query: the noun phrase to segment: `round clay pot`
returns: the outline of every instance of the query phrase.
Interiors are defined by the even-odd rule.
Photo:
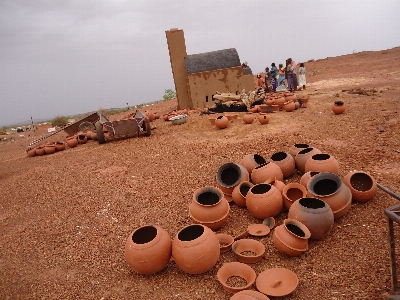
[[[269,298],[267,296],[260,292],[253,290],[243,290],[234,294],[230,299],[231,300],[269,300]],[[249,298],[242,298],[244,297],[251,297]]]
[[[262,183],[255,185],[251,188],[247,194],[246,199],[246,205],[249,212],[255,217],[259,219],[264,219],[268,217],[274,217],[279,214],[283,206],[283,202],[282,195],[277,188],[269,184]]]
[[[288,93],[290,94],[285,95],[285,98],[286,102],[295,102],[297,99],[296,95],[292,93]]]
[[[234,237],[228,234],[220,233],[218,234],[216,234],[220,244],[220,251],[221,253],[230,251],[234,242]]]
[[[246,168],[239,164],[233,163],[224,163],[218,170],[216,175],[217,185],[222,192],[227,195],[232,195],[233,190],[240,182],[245,181],[249,181],[249,174]]]
[[[308,107],[309,97],[307,96],[300,98],[301,106],[302,107],[306,108]]]
[[[254,184],[259,184],[264,182],[268,179],[274,176],[276,180],[278,180],[282,181],[283,179],[283,174],[281,169],[278,165],[271,161],[264,164],[258,166],[253,169],[251,173],[251,182]]]
[[[163,114],[163,120],[165,121],[169,121],[169,114]]]
[[[278,105],[279,109],[280,110],[283,106],[285,102],[285,97],[283,96],[279,96],[281,97],[277,97],[275,100],[275,104]]]
[[[310,239],[319,239],[323,238],[328,235],[332,228],[334,224],[334,216],[332,211],[330,207],[324,201],[317,198],[306,197],[300,199],[292,204],[289,210],[288,214],[288,218],[295,219],[299,221],[305,225],[309,230],[311,234]]]
[[[365,202],[370,200],[376,195],[377,189],[377,185],[376,181],[369,173],[361,171],[356,171],[352,172],[349,172],[342,180],[345,185],[350,189],[352,196],[352,200],[358,202]]]
[[[56,151],[61,151],[65,150],[65,143],[61,141],[57,141],[55,144]]]
[[[246,197],[248,192],[253,185],[251,182],[247,181],[243,181],[237,185],[234,189],[232,193],[232,198],[236,205],[240,206],[241,207],[246,207]]]
[[[76,137],[74,136],[68,136],[66,140],[68,147],[73,148],[77,146],[78,145],[78,141]]]
[[[252,112],[248,112],[244,114],[242,120],[243,118],[244,123],[249,124],[253,123],[253,122],[255,118],[253,113]]]
[[[241,262],[244,263],[255,263],[260,261],[265,252],[265,245],[260,242],[256,240],[252,239],[242,239],[235,241],[232,245],[232,249],[235,254],[236,259]],[[252,254],[247,254],[250,253]]]
[[[33,148],[29,148],[25,151],[27,151],[27,156],[32,157],[36,156],[37,155],[36,153],[36,149],[34,146]]]
[[[226,222],[228,218],[230,207],[228,202],[225,198],[221,190],[216,187],[210,186],[206,186],[196,190],[193,195],[193,199],[189,206],[189,215],[195,223],[200,224],[207,226],[212,229],[217,229],[223,226]]]
[[[253,106],[249,108],[248,111],[249,112],[254,113],[258,112],[258,106]]]
[[[46,144],[44,148],[46,154],[52,154],[56,152],[55,144]]]
[[[305,173],[304,173],[301,178],[300,180],[300,184],[304,186],[306,188],[307,188],[308,182],[312,177],[320,173],[321,172],[315,171],[309,171]]]
[[[336,174],[339,174],[339,165],[337,160],[332,156],[328,154],[324,153],[318,153],[320,154],[315,154],[313,155],[306,161],[305,166],[305,172],[313,171],[324,172],[328,172]]]
[[[176,264],[181,270],[190,274],[200,274],[208,271],[215,265],[219,258],[220,254],[220,244],[218,238],[214,232],[209,228],[200,224],[196,224],[187,226],[180,230],[175,237],[172,243],[172,256]]]
[[[215,120],[215,124],[217,128],[222,129],[226,128],[227,127],[229,123],[229,119],[225,116],[218,116]]]
[[[270,97],[266,99],[264,100],[266,101],[264,101],[266,105],[270,106],[274,104],[275,104],[275,99],[274,97]]]
[[[125,245],[125,258],[129,266],[136,272],[140,274],[153,274],[162,270],[168,263],[171,257],[172,241],[167,231],[156,225],[147,225],[134,230],[128,238]]]
[[[298,256],[305,252],[308,248],[308,239],[310,238],[311,234],[309,230],[305,225],[298,221],[293,219],[285,219],[283,224],[276,227],[274,231],[273,237],[273,241],[275,246],[277,250],[290,256]]]
[[[234,293],[244,290],[249,289],[253,285],[255,281],[257,276],[254,270],[248,265],[244,263],[236,262],[230,262],[228,263],[224,263],[217,273],[217,278],[227,292]],[[242,286],[231,286],[227,284],[229,277],[239,277],[245,280],[246,284]]]
[[[276,187],[280,192],[281,193],[282,193],[285,186],[285,183],[282,181],[278,180],[277,181],[275,177],[270,177],[272,178],[268,178],[264,183],[270,184]]]
[[[337,114],[342,114],[345,110],[345,105],[343,101],[335,101],[332,107],[332,110],[334,114],[339,115]]]
[[[47,153],[45,151],[45,146],[41,145],[38,145],[35,149],[36,155],[41,156]]]
[[[351,206],[352,195],[350,189],[344,184],[342,182],[341,178],[336,174],[325,172],[316,175],[309,180],[307,188],[308,192],[307,197],[314,197],[320,199],[324,201],[329,205],[333,212],[335,219],[339,218],[346,214],[350,210]]]
[[[294,173],[295,169],[295,161],[293,157],[288,153],[284,152],[277,152],[273,154],[272,154],[270,158],[272,162],[273,162],[279,166],[282,172],[283,176],[283,178],[287,178],[291,176]]]
[[[149,120],[151,122],[155,120],[155,117],[153,113],[149,111],[145,111],[144,113],[145,115]]]
[[[244,158],[240,161],[240,165],[244,166],[247,170],[250,175],[252,171],[252,170],[256,167],[267,162],[265,159],[265,158],[258,154],[248,154],[243,157]]]
[[[294,158],[295,158],[298,152],[305,149],[311,147],[307,144],[303,143],[297,143],[295,144],[289,148],[289,154]]]
[[[88,140],[92,139],[91,138],[91,136],[93,132],[92,130],[87,130],[85,134]]]
[[[79,134],[77,137],[78,143],[81,144],[85,144],[87,142],[87,138],[85,134]]]
[[[295,110],[295,103],[291,101],[288,101],[284,103],[283,108],[286,112],[291,112]]]
[[[97,132],[95,131],[94,130],[91,134],[91,139],[95,141],[98,141]]]
[[[306,162],[309,158],[315,154],[323,153],[319,150],[319,149],[311,147],[307,148],[306,148],[298,152],[295,158],[295,163],[297,168],[301,173],[305,173],[305,166]]]
[[[258,120],[260,124],[265,125],[263,124],[268,124],[269,120],[270,120],[270,116],[268,114],[264,113],[260,113],[258,117]]]
[[[302,185],[298,183],[288,183],[284,188],[282,194],[284,207],[289,210],[292,204],[296,201],[307,196],[307,189]]]

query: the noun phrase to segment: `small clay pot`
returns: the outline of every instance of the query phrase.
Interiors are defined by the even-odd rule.
[[[252,170],[256,167],[267,162],[265,158],[258,154],[248,154],[243,157],[244,158],[240,161],[240,165],[244,166],[247,170],[249,174],[251,174]]]
[[[282,195],[277,188],[269,184],[264,183],[255,185],[251,188],[247,194],[246,199],[246,205],[249,212],[255,217],[259,219],[264,219],[268,217],[274,217],[279,214],[283,206],[283,202]]]
[[[247,181],[243,181],[237,185],[234,189],[232,193],[232,198],[236,205],[240,206],[241,207],[246,207],[246,197],[248,192],[253,186],[253,184],[251,182]]]
[[[260,113],[258,117],[258,120],[260,124],[265,125],[263,124],[268,124],[270,119],[270,116],[268,114],[264,113]]]
[[[46,154],[45,149],[44,150],[45,146],[41,145],[38,145],[35,149],[36,155],[41,156],[45,154]]]
[[[245,181],[249,181],[249,174],[246,168],[239,164],[233,163],[224,163],[218,170],[216,176],[217,186],[223,193],[228,195],[232,195],[233,190],[240,182]]]
[[[52,154],[56,152],[55,144],[46,144],[44,148],[46,154]]]
[[[36,153],[36,149],[34,146],[33,148],[29,148],[25,151],[27,151],[27,156],[32,157],[36,156],[37,155]]]
[[[332,110],[335,115],[342,114],[345,110],[345,105],[343,101],[335,101],[332,107]]]
[[[248,265],[244,263],[236,262],[230,262],[228,263],[224,263],[217,273],[217,278],[227,292],[234,293],[244,290],[249,289],[253,285],[255,281],[257,276],[254,270]],[[227,283],[229,278],[234,276],[243,278],[246,282],[246,284],[242,286],[231,286]]]
[[[253,106],[248,109],[248,112],[254,113],[258,112],[258,106],[256,105],[257,106]]]
[[[92,130],[87,130],[85,134],[88,140],[92,139],[91,138],[91,136],[93,132]]]
[[[163,114],[163,120],[165,121],[169,121],[169,114]]]
[[[282,172],[283,176],[283,178],[287,178],[291,176],[294,173],[295,169],[295,161],[293,157],[288,153],[284,152],[277,152],[270,156],[271,161],[278,165],[280,168]]]
[[[230,121],[229,120],[226,116],[218,116],[215,120],[215,124],[217,128],[222,129],[226,128],[228,125]]]
[[[77,137],[78,143],[81,144],[85,144],[87,142],[87,138],[85,134],[79,134]]]
[[[296,201],[307,196],[307,189],[302,185],[298,183],[288,183],[284,188],[282,193],[283,199],[283,203],[285,207],[285,208],[289,210],[292,204]]]
[[[358,202],[365,202],[370,200],[376,195],[377,191],[377,184],[375,179],[369,173],[361,171],[355,171],[353,172],[349,172],[342,180],[345,185],[350,189],[352,196],[352,200]]]
[[[308,106],[309,99],[310,97],[308,96],[306,96],[299,99],[300,104],[301,102],[301,107],[307,108]]]
[[[295,158],[295,163],[297,168],[302,174],[305,173],[305,166],[306,162],[309,158],[315,154],[323,153],[319,150],[319,149],[311,147],[307,148],[306,148],[298,152]],[[310,170],[313,171],[315,170]]]
[[[221,253],[230,251],[234,242],[234,237],[228,234],[220,233],[218,234],[216,234],[220,244],[220,251]]]
[[[77,146],[78,145],[78,141],[76,137],[77,136],[68,136],[66,140],[68,147],[73,148]]]
[[[305,149],[311,147],[307,144],[303,143],[297,143],[295,144],[289,148],[289,154],[294,158],[295,158],[298,152]]]
[[[297,99],[296,95],[293,93],[289,93],[285,95],[285,98],[286,102],[295,102]]]
[[[295,110],[295,103],[291,101],[288,101],[284,103],[283,108],[286,112],[291,112]]]
[[[249,124],[253,123],[255,118],[253,113],[252,112],[248,112],[244,114],[242,120],[243,118],[244,123]]]
[[[264,164],[262,164],[254,168],[251,173],[251,182],[254,184],[259,184],[264,182],[268,179],[274,176],[276,180],[284,181],[283,180],[283,174],[281,169],[278,165],[271,161]]]
[[[61,141],[57,141],[55,144],[56,151],[61,151],[65,150],[65,143]]]
[[[328,154],[324,153],[318,153],[320,154],[316,154],[312,155],[309,159],[308,158],[305,164],[305,172],[313,171],[324,172],[328,172],[336,174],[339,174],[339,164],[337,160],[332,156]]]
[[[235,241],[232,245],[232,249],[235,254],[236,259],[241,262],[244,263],[255,263],[260,261],[265,252],[265,245],[260,242],[256,240],[252,239],[242,239]]]

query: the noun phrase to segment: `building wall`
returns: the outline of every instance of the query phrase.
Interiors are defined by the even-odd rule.
[[[187,76],[189,88],[189,97],[191,98],[193,107],[196,108],[211,107],[215,105],[212,97],[217,91],[221,93],[241,93],[242,89],[246,89],[246,92],[254,90],[254,75],[243,75],[243,70],[241,66],[230,68],[196,73],[188,74]]]

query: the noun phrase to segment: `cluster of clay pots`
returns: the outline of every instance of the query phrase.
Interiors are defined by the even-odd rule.
[[[273,93],[265,94],[265,98],[264,102],[267,107],[267,112],[273,112],[283,110],[287,112],[291,112],[301,107],[307,107],[308,103],[309,97],[303,97],[298,99],[295,94],[288,91],[283,93]]]
[[[238,118],[238,114],[224,114],[226,115],[221,115],[217,117],[210,117],[209,120],[211,124],[211,125],[215,126],[219,129],[224,129],[228,127],[229,123],[231,123]]]
[[[188,115],[188,110],[186,109],[182,109],[180,110],[174,110],[168,113],[165,114],[164,113],[162,117],[164,121],[168,121],[173,117],[180,115]]]
[[[157,119],[160,119],[161,116],[160,113],[156,112],[146,111],[148,110],[144,111],[144,114],[149,120],[151,122]]]

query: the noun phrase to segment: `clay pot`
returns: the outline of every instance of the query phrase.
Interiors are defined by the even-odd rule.
[[[258,106],[253,106],[249,108],[248,111],[249,112],[254,113],[258,112]]]
[[[324,172],[316,175],[309,180],[307,188],[308,192],[307,197],[314,197],[320,199],[324,201],[329,205],[333,212],[335,219],[339,218],[346,214],[350,210],[351,206],[352,195],[350,189],[344,184],[342,182],[341,178],[336,174]]]
[[[78,145],[78,141],[76,137],[74,136],[68,136],[70,137],[66,137],[68,138],[66,139],[68,147],[73,148],[77,146]]]
[[[251,187],[253,187],[253,184],[248,181],[243,181],[237,185],[234,189],[232,193],[232,198],[236,205],[240,206],[241,207],[246,207],[246,196]]]
[[[297,143],[295,144],[289,148],[289,154],[294,158],[295,158],[298,152],[305,149],[311,147],[307,144],[303,143]]]
[[[319,150],[319,149],[311,147],[307,148],[306,148],[298,152],[295,158],[295,163],[297,168],[301,173],[305,173],[305,165],[307,160],[315,154],[323,153]]]
[[[55,144],[46,144],[44,148],[46,154],[52,154],[56,152]]]
[[[216,187],[210,186],[206,186],[198,189],[194,192],[192,201],[189,206],[189,215],[195,223],[200,224],[207,226],[212,229],[217,229],[223,226],[226,222],[228,218],[230,207],[228,201],[224,197],[222,191]]]
[[[274,231],[273,237],[273,241],[275,246],[277,250],[290,256],[298,256],[305,252],[308,248],[308,239],[310,238],[311,234],[309,230],[305,225],[298,221],[293,219],[285,219],[283,224],[276,227]]]
[[[27,151],[27,156],[32,157],[36,156],[37,155],[36,153],[36,149],[34,146],[33,148],[29,148],[25,151]]]
[[[292,93],[290,93],[286,95],[285,94],[285,98],[286,102],[295,102],[297,99],[296,95]]]
[[[221,253],[230,251],[234,242],[234,237],[228,234],[220,233],[218,234],[216,234],[220,244],[220,251]]]
[[[252,170],[256,167],[267,162],[265,159],[265,158],[258,154],[248,154],[243,157],[239,164],[243,166],[247,169],[248,173],[251,174]]]
[[[270,118],[270,116],[268,114],[264,113],[260,113],[258,117],[258,121],[263,125],[263,124],[267,124],[269,122]]]
[[[87,142],[87,138],[85,134],[79,134],[77,137],[78,143],[81,144],[85,144]]]
[[[160,119],[161,116],[160,113],[156,112],[154,114],[154,118],[156,119]]]
[[[218,116],[215,120],[215,124],[217,128],[222,129],[226,128],[227,127],[229,123],[229,119],[225,116]]]
[[[302,185],[298,183],[288,183],[284,188],[282,193],[283,199],[283,203],[285,207],[285,208],[289,210],[292,204],[296,201],[307,196],[307,189]]]
[[[269,300],[269,298],[267,296],[260,292],[253,290],[243,290],[234,294],[230,299],[231,300]],[[251,297],[249,298],[242,298],[244,297]]]
[[[91,138],[91,136],[93,132],[92,130],[88,130],[88,132],[87,130],[85,134],[87,138],[89,141]]]
[[[271,106],[271,112],[275,112],[279,111],[279,105],[278,104],[274,104],[272,105]]]
[[[55,147],[56,151],[61,151],[65,150],[65,143],[61,141],[57,141],[55,144]]]
[[[260,242],[256,240],[252,239],[242,239],[235,241],[232,245],[232,249],[235,254],[236,259],[241,262],[244,263],[255,263],[260,261],[265,252],[265,245]],[[249,255],[246,253],[250,253],[255,255]]]
[[[208,271],[215,265],[219,258],[220,254],[220,243],[215,233],[209,228],[200,224],[196,224],[187,226],[180,230],[175,237],[172,243],[172,256],[176,264],[181,270],[190,274],[200,274]]]
[[[291,101],[286,101],[283,106],[283,109],[287,112],[291,112],[295,110],[295,103]]]
[[[333,227],[334,221],[334,216],[332,211],[330,207],[322,200],[315,198],[309,197],[305,197],[300,199],[292,204],[289,210],[288,214],[288,218],[295,219],[299,221],[305,225],[309,230],[311,234],[310,239],[319,239],[323,238],[328,235]]]
[[[268,113],[270,108],[269,105],[265,104],[261,104],[263,105],[258,105],[258,111],[261,113]]]
[[[270,97],[264,101],[266,105],[271,106],[271,105],[275,104],[275,98]]]
[[[172,241],[167,231],[156,225],[147,225],[139,228],[133,231],[126,241],[124,255],[129,266],[136,272],[140,274],[153,274],[162,270],[168,263],[171,257]]]
[[[255,117],[254,116],[252,112],[248,112],[244,114],[242,120],[243,118],[244,123],[249,124],[253,123]]]
[[[224,263],[217,273],[217,278],[227,292],[234,293],[244,290],[249,289],[253,285],[255,281],[257,276],[254,270],[248,265],[244,263],[236,262],[230,262],[228,263]],[[227,284],[229,277],[239,277],[245,280],[246,284],[242,286],[231,286]]]
[[[155,117],[153,113],[149,111],[145,111],[144,114],[149,120],[151,122],[155,120]]]
[[[304,186],[306,188],[307,188],[308,182],[312,177],[320,173],[321,172],[315,171],[309,171],[305,173],[304,173],[301,178],[300,180],[300,184]]]
[[[279,106],[279,108],[280,110],[283,106],[285,102],[285,97],[283,96],[279,96],[281,97],[277,97],[275,100],[275,104]]]
[[[240,182],[245,181],[249,181],[249,174],[246,168],[239,164],[233,163],[224,163],[218,170],[216,175],[217,185],[220,190],[225,194],[232,195],[233,190]]]
[[[345,105],[343,101],[335,101],[332,107],[332,110],[334,114],[339,115],[337,114],[342,114],[345,110]]]
[[[284,152],[277,152],[272,155],[271,155],[270,159],[277,165],[279,166],[282,172],[283,176],[283,178],[287,178],[291,176],[294,173],[295,169],[295,161],[293,157],[288,153]]]
[[[259,184],[264,182],[268,179],[274,176],[276,180],[278,180],[282,181],[283,179],[283,174],[281,169],[278,165],[271,161],[264,164],[258,166],[253,169],[251,173],[251,182],[254,184]]]
[[[308,158],[305,164],[305,172],[313,171],[324,172],[328,172],[336,174],[339,174],[339,165],[337,160],[332,156],[328,154],[324,153],[318,153],[320,154],[316,154],[312,155],[309,159]]]
[[[95,141],[98,141],[97,132],[93,131],[91,134],[91,139]]]
[[[163,120],[165,121],[169,121],[169,115],[167,114],[163,114]]]
[[[307,96],[300,98],[301,107],[307,108],[308,107],[309,97]]]
[[[277,181],[275,177],[270,177],[272,178],[268,178],[264,183],[270,184],[276,187],[280,192],[282,195],[283,190],[285,186],[285,183],[282,181],[278,180]]]
[[[350,189],[352,196],[352,200],[358,202],[365,202],[370,200],[376,195],[377,189],[377,185],[376,181],[369,173],[361,171],[356,171],[352,172],[349,172],[342,180],[345,185]]]
[[[277,188],[269,184],[264,183],[255,185],[251,188],[247,194],[246,199],[246,205],[249,212],[255,217],[259,219],[264,219],[268,217],[274,217],[279,214],[282,209],[283,205],[282,195]]]
[[[41,145],[38,145],[35,149],[36,155],[41,156],[45,154],[46,154],[45,149],[44,150],[45,146]]]

